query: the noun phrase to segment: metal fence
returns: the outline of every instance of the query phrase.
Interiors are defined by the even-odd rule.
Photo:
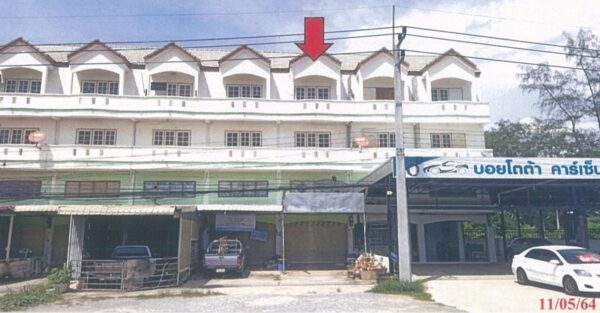
[[[179,279],[177,258],[153,258],[151,259],[111,260],[83,260],[71,262],[72,278],[78,281],[78,289],[85,290],[136,290],[177,286],[181,280]]]

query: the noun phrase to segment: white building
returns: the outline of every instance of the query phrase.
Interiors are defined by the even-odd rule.
[[[353,228],[356,221],[348,222],[348,215],[306,214],[286,218],[285,249],[281,233],[282,190],[299,185],[320,185],[325,181],[349,184],[355,183],[394,155],[393,55],[385,49],[370,55],[323,55],[315,62],[298,53],[260,52],[244,45],[232,51],[184,49],[172,42],[159,49],[111,47],[97,40],[83,46],[35,46],[20,37],[0,48],[0,194],[17,213],[51,212],[57,216],[71,216],[71,234],[75,223],[102,223],[102,214],[174,215],[182,206],[194,206],[205,214],[200,225],[200,241],[206,241],[228,229],[215,216],[227,211],[247,211],[256,229],[267,232],[267,239],[250,244],[257,252],[250,259],[257,264],[285,250],[290,264],[339,263],[341,257],[358,249],[353,242]],[[480,72],[473,63],[452,49],[439,57],[408,56],[402,67],[405,121],[404,127],[407,156],[490,156],[492,151],[485,148],[483,126],[489,122],[489,104],[483,101],[479,89]],[[53,264],[65,258],[48,256],[49,244],[31,248]],[[46,138],[36,145],[27,140],[30,132],[43,132]],[[127,243],[132,231],[123,230],[114,243]],[[86,256],[83,243],[84,252],[69,250],[69,259],[76,260]],[[312,242],[319,256],[306,250],[305,242]],[[359,148],[355,142],[356,138],[366,138],[369,144]],[[106,251],[89,252],[92,257],[102,257]],[[250,233],[238,233],[243,240],[250,240]],[[320,246],[337,247],[324,254]]]

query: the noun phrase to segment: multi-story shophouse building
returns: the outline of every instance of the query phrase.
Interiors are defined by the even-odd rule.
[[[395,135],[393,92],[394,57],[385,48],[373,54],[324,55],[315,61],[297,53],[260,52],[244,45],[232,51],[185,49],[172,42],[159,49],[112,47],[97,40],[82,46],[35,46],[20,37],[0,48],[0,194],[2,205],[0,244],[4,249],[10,237],[10,257],[28,256],[41,257],[43,264],[58,265],[67,259],[106,258],[114,246],[125,244],[147,244],[158,256],[190,256],[195,264],[199,250],[210,240],[225,235],[242,239],[248,247],[248,263],[257,265],[285,251],[288,266],[343,264],[347,254],[361,250],[356,241],[356,225],[362,223],[361,209],[341,214],[323,201],[302,213],[281,214],[287,193],[354,184],[394,155]],[[479,68],[454,50],[439,56],[408,56],[402,67],[405,142],[408,156],[489,156],[493,153],[484,146],[483,126],[489,122],[489,106],[479,94]],[[185,212],[197,212],[199,222],[188,231],[182,217]]]

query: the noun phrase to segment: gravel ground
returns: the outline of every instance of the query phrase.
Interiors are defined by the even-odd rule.
[[[232,294],[190,298],[139,299],[131,298],[123,298],[99,300],[88,299],[77,304],[58,304],[36,307],[29,310],[36,312],[291,312],[414,312],[459,312],[456,310],[431,302],[418,301],[408,297],[400,296],[350,292],[332,294],[297,294],[293,295],[267,294],[260,295],[252,294]]]

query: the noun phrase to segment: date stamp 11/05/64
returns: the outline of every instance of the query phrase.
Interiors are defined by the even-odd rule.
[[[584,310],[596,310],[596,298],[540,298],[539,300],[540,306],[540,310],[555,311],[561,311]]]

